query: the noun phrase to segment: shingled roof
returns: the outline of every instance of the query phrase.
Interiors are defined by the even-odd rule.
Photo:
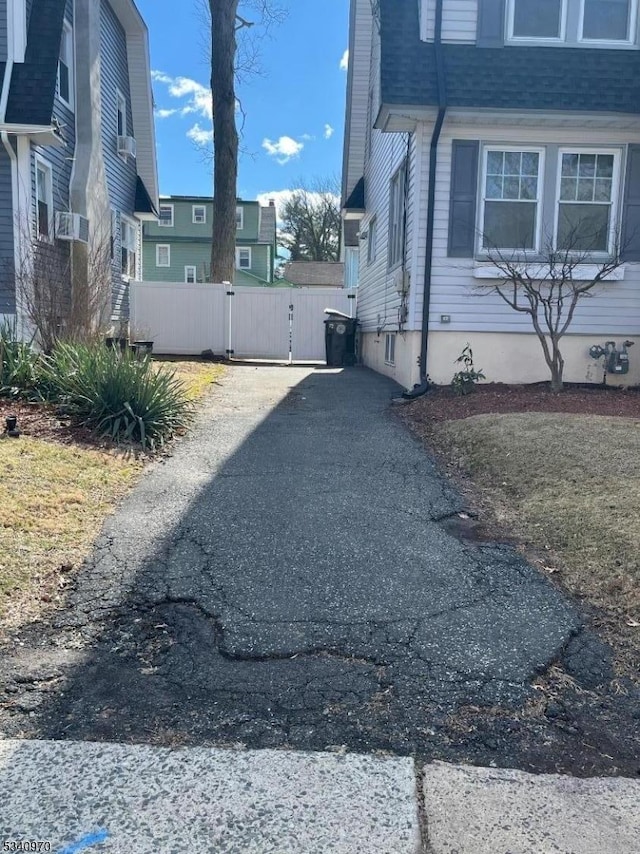
[[[344,283],[344,264],[340,262],[324,262],[300,261],[287,264],[284,270],[284,278],[292,284],[299,286],[343,287]]]
[[[446,74],[447,104],[452,107],[632,113],[640,113],[640,51],[630,50],[516,46],[510,45],[499,48],[479,48],[474,44],[444,44],[442,48]],[[414,0],[381,0],[381,81],[382,103],[392,105],[438,105],[434,45],[420,41],[419,33],[418,3]]]
[[[24,63],[14,64],[6,115],[6,122],[14,124],[37,125],[47,126],[51,124],[57,77],[57,70],[66,0],[33,0],[28,30],[27,46]]]

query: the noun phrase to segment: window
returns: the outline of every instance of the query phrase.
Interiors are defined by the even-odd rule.
[[[127,101],[123,94],[118,90],[116,94],[117,106],[117,132],[118,136],[127,136]]]
[[[540,176],[543,152],[534,150],[504,150],[486,149],[485,154],[485,175],[484,179],[482,221],[480,231],[482,249],[532,250],[538,248]]]
[[[172,205],[161,204],[159,207],[159,211],[158,226],[163,227],[174,227],[174,206]]]
[[[236,230],[243,230],[244,226],[244,211],[242,207],[236,207]]]
[[[515,39],[564,39],[565,0],[509,0],[509,18],[508,23],[509,37]]]
[[[392,267],[400,263],[404,257],[405,227],[407,176],[407,167],[405,162],[396,173],[391,181],[390,194],[389,254],[389,266]]]
[[[632,34],[635,23],[635,16],[637,3],[630,0],[582,0],[581,21],[581,36],[582,40],[632,41]]]
[[[171,249],[170,245],[157,244],[156,247],[156,267],[170,267],[170,257]]]
[[[184,267],[185,273],[185,283],[191,284],[195,284],[197,281],[197,269],[195,265],[188,265]]]
[[[58,68],[57,88],[59,97],[70,107],[73,107],[74,87],[74,55],[73,30],[70,24],[65,21],[63,27]]]
[[[558,248],[582,252],[607,252],[611,250],[612,221],[619,169],[617,153],[612,151],[595,152],[591,151],[574,152],[563,150],[560,155],[556,242]]]
[[[206,207],[203,205],[193,205],[192,208],[192,220],[193,224],[206,224]]]
[[[39,238],[52,239],[53,235],[53,205],[52,182],[52,168],[50,164],[38,157],[36,160],[36,222],[37,234]]]
[[[368,230],[367,260],[367,264],[371,264],[376,260],[377,250],[377,219],[374,217],[370,222]]]
[[[251,248],[236,248],[236,269],[251,269]]]
[[[122,275],[131,278],[135,278],[137,271],[137,225],[121,215],[121,269]]]
[[[391,365],[395,365],[395,351],[396,335],[393,333],[389,334],[388,332],[385,337],[385,364]]]

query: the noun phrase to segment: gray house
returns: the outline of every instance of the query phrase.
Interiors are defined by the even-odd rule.
[[[603,367],[589,356],[590,345],[640,338],[640,19],[638,0],[417,0],[352,0],[343,189],[344,241],[347,253],[358,256],[359,312],[363,361],[409,388],[427,378],[447,384],[455,371],[454,360],[470,341],[478,364],[492,381],[529,382],[549,378],[540,346],[527,317],[509,308],[497,294],[482,295],[480,284],[497,280],[488,245],[507,253],[524,250],[523,263],[543,261],[546,242],[562,247],[567,228],[574,227],[593,264],[613,255],[618,235],[624,249],[624,263],[578,309],[565,344],[566,380],[601,381]],[[631,351],[630,382],[640,383],[640,346]],[[588,263],[574,273],[588,279]],[[579,231],[583,222],[590,222],[590,235]]]
[[[132,0],[0,0],[0,264],[0,316],[25,322],[19,277],[42,246],[69,272],[68,293],[78,295],[90,274],[94,247],[106,247],[106,292],[98,321],[104,325],[128,322],[128,281],[141,273],[141,221],[157,215],[158,190],[147,28]],[[59,321],[65,324],[64,306]]]

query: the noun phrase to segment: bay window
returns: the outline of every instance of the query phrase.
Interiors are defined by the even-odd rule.
[[[556,242],[557,248],[580,252],[610,252],[614,205],[616,201],[619,168],[617,153],[610,151],[573,151],[561,150],[560,155]]]
[[[489,149],[485,149],[485,172],[482,202],[481,233],[481,248],[505,250],[536,250],[538,246],[541,170],[543,154],[540,150]]]

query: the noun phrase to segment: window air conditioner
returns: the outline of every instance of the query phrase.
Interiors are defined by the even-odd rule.
[[[69,212],[56,212],[56,223],[55,234],[57,239],[76,242],[88,243],[89,239],[89,220],[80,214]]]
[[[118,136],[118,154],[127,157],[134,159],[136,158],[136,142],[134,137],[128,136]]]

